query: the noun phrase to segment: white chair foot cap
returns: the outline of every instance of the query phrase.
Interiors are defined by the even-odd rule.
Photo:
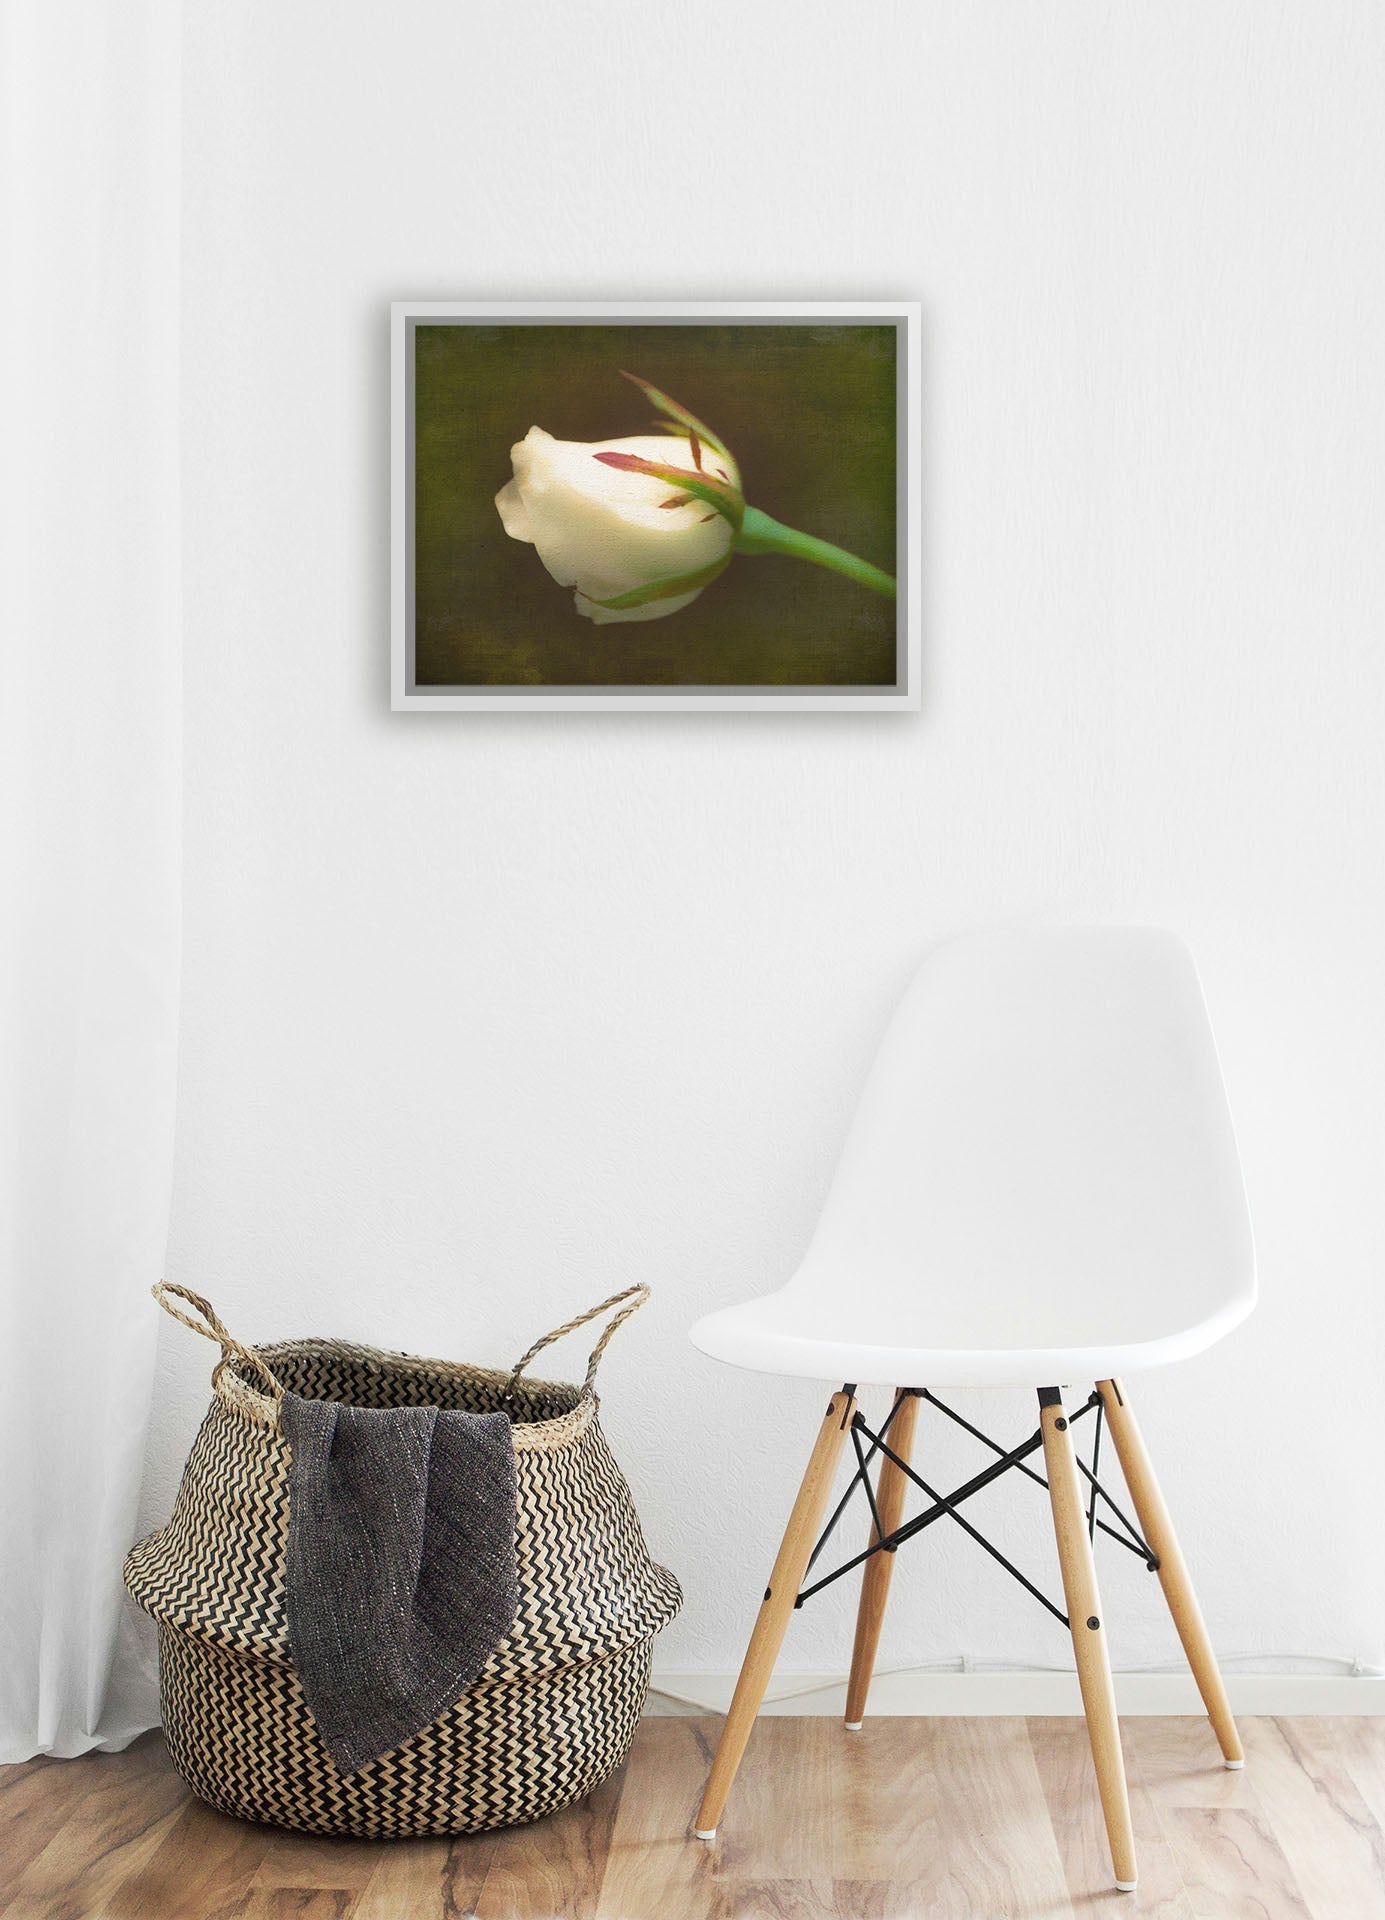
[[[1228,1770],[1243,1770],[1246,1762],[1242,1759],[1224,1759],[1224,1767]]]
[[[693,1829],[696,1838],[709,1841],[716,1837],[717,1829],[714,1827],[710,1829]]]
[[[844,1725],[846,1731],[858,1731],[862,1729],[863,1721],[857,1721],[855,1722],[845,1722]]]
[[[1124,1892],[1131,1892],[1137,1889],[1138,1882],[1134,1880],[1125,1881],[1121,1880],[1116,1880],[1114,1884],[1116,1890]]]

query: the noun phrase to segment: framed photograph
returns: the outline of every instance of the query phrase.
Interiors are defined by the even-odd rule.
[[[398,301],[392,309],[392,704],[396,710],[911,709],[919,705],[919,307],[909,303],[544,303]]]

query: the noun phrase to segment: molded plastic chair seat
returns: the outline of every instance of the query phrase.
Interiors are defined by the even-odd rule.
[[[812,1244],[798,1272],[777,1292],[706,1316],[691,1330],[694,1343],[712,1357],[762,1371],[856,1383],[1038,1386],[1112,1377],[1186,1357],[1210,1345],[1248,1315],[1256,1298],[1251,1233],[1232,1127],[1199,981],[1189,951],[1172,935],[1149,928],[1004,931],[958,938],[937,949],[921,966],[883,1040]]]
[[[1130,1327],[1093,1341],[1093,1327],[1065,1324],[1045,1301],[1035,1301],[1033,1315],[1023,1322],[1011,1317],[1005,1325],[1006,1345],[993,1344],[999,1328],[978,1325],[976,1314],[938,1312],[925,1303],[914,1303],[910,1314],[876,1322],[850,1309],[849,1302],[834,1314],[831,1302],[800,1305],[787,1289],[707,1317],[692,1330],[696,1345],[711,1357],[756,1371],[860,1384],[897,1384],[1035,1387],[1117,1377],[1190,1356],[1210,1346],[1244,1318],[1250,1307],[1237,1302],[1192,1327],[1163,1329],[1151,1324],[1138,1339]]]

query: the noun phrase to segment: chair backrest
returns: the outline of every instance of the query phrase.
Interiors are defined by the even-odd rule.
[[[917,972],[882,1042],[810,1251],[786,1290],[811,1301],[850,1292],[852,1321],[898,1339],[904,1320],[931,1346],[984,1344],[1002,1330],[1006,1346],[1161,1338],[1222,1316],[1233,1323],[1254,1303],[1254,1259],[1242,1177],[1216,1051],[1193,958],[1177,937],[1152,928],[995,931],[953,939],[931,953]]]

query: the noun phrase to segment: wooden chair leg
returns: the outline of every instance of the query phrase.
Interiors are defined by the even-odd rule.
[[[1171,1615],[1228,1769],[1242,1769],[1245,1756],[1225,1689],[1179,1544],[1125,1389],[1116,1379],[1096,1383],[1104,1404],[1104,1414],[1143,1534],[1158,1562],[1158,1575]]]
[[[1058,1389],[1040,1391],[1040,1416],[1046,1469],[1065,1598],[1086,1720],[1118,1890],[1134,1891],[1137,1878],[1131,1818],[1112,1679],[1094,1562],[1071,1436]]]
[[[823,1515],[839,1454],[855,1410],[855,1399],[844,1391],[833,1395],[821,1425],[770,1578],[743,1662],[693,1830],[700,1839],[713,1839],[766,1689]]]
[[[893,1552],[879,1552],[865,1562],[845,1710],[845,1725],[851,1731],[860,1730],[874,1668],[896,1556]],[[900,1523],[909,1482],[906,1474],[886,1456],[879,1471],[876,1504],[886,1533],[892,1532]],[[888,1428],[888,1445],[905,1462],[910,1461],[919,1403],[918,1396],[903,1389],[896,1389],[896,1410]],[[872,1542],[879,1537],[872,1517],[870,1536]]]

